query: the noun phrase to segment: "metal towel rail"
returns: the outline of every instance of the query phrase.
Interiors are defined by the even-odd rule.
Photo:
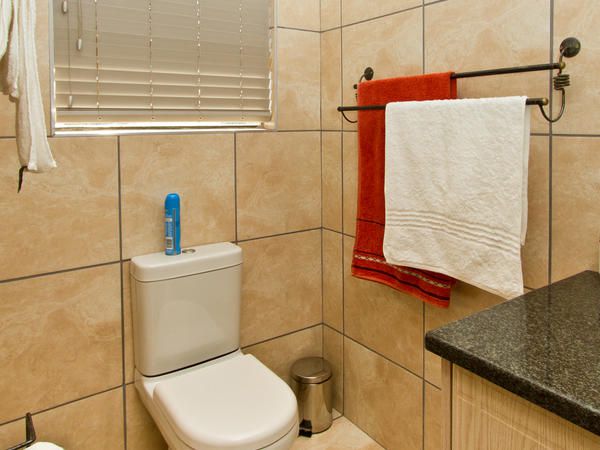
[[[566,105],[566,97],[565,88],[570,85],[570,78],[568,74],[562,73],[567,64],[562,59],[576,56],[581,51],[581,43],[577,38],[569,37],[562,41],[560,48],[560,52],[559,61],[555,63],[510,67],[457,73],[452,74],[451,78],[455,79],[529,72],[537,71],[558,70],[557,75],[553,77],[553,86],[555,90],[561,92],[561,110],[555,118],[549,117],[543,107],[549,104],[548,98],[528,98],[526,104],[539,106],[542,114],[547,121],[552,122],[558,121],[564,113]],[[358,121],[348,119],[344,112],[354,111],[385,110],[386,104],[381,105],[339,106],[337,109],[348,122],[355,123]],[[363,79],[372,80],[374,75],[374,71],[371,67],[367,67],[359,80],[359,84]],[[355,89],[359,86],[355,83],[354,87]]]

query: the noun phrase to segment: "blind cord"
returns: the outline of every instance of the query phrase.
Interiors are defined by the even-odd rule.
[[[202,93],[201,82],[201,35],[201,17],[200,0],[196,0],[196,8],[197,30],[196,36],[197,40],[197,62],[196,66],[197,78],[197,108],[200,112],[202,103],[201,97]],[[202,116],[199,117],[202,119]]]
[[[152,0],[149,0],[148,5],[148,11],[149,33],[149,73],[150,77],[149,84],[150,102],[151,120],[155,120],[154,108],[153,99],[154,90],[153,81],[153,41],[152,18]]]
[[[243,28],[243,0],[240,0],[239,7],[239,19],[240,27],[239,31],[240,33],[239,42],[240,48],[239,55],[240,81],[239,85],[240,91],[239,98],[240,102],[239,103],[241,114],[241,119],[244,120],[243,108],[244,104],[243,91]]]
[[[78,38],[76,43],[76,47],[78,51],[82,51],[83,49],[83,19],[82,4],[82,0],[78,0],[78,7],[77,28],[77,32]]]

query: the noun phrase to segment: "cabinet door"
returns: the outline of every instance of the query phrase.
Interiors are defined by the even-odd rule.
[[[600,450],[600,437],[581,428],[459,367],[454,366],[452,389],[452,450]]]

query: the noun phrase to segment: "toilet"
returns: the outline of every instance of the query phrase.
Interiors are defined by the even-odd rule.
[[[272,450],[289,449],[298,435],[298,415],[296,398],[288,385],[253,356],[243,354],[240,349],[240,322],[242,250],[232,243],[218,243],[186,249],[179,255],[173,256],[157,253],[132,258],[131,265],[135,368],[135,385],[145,406],[157,425],[171,450],[231,449],[240,450],[268,449]]]

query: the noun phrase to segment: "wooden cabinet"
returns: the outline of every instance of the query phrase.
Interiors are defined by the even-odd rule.
[[[444,361],[444,438],[445,450],[600,450],[600,437],[581,428],[566,420],[503,389],[464,369]]]

